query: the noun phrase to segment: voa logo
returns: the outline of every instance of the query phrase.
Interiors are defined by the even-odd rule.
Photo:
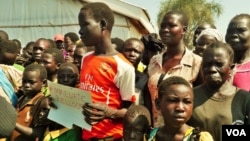
[[[226,129],[226,132],[228,136],[246,136],[246,133],[244,129]]]

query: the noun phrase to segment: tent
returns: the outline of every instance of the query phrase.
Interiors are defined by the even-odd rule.
[[[0,30],[6,31],[9,35],[9,39],[17,39],[21,41],[23,47],[30,41],[34,41],[41,37],[53,39],[54,35],[59,33],[61,34],[65,34],[68,32],[73,32],[78,33],[79,29],[78,20],[78,14],[81,7],[85,4],[91,2],[103,2],[109,5],[114,12],[115,18],[115,24],[111,36],[120,38],[124,40],[130,37],[136,37],[140,38],[143,34],[154,33],[156,32],[150,22],[150,18],[146,10],[142,8],[133,5],[119,0],[0,0],[2,4],[0,6]]]

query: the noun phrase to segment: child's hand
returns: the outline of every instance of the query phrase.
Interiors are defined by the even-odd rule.
[[[93,104],[85,103],[82,108],[83,108],[83,112],[82,112],[85,117],[85,121],[89,124],[92,125],[96,124],[105,118],[103,110],[104,109],[100,108],[102,107],[96,104]]]
[[[65,62],[74,62],[74,58],[68,55],[65,57]]]
[[[34,116],[37,118],[33,118],[34,121],[33,122],[35,126],[47,125],[51,123],[52,121],[47,118],[49,113],[49,111],[51,108],[52,107],[50,103],[51,99],[50,101],[50,97],[44,97],[44,99],[42,99],[40,104],[39,106],[39,110],[38,115]]]
[[[53,101],[53,98],[50,96],[48,96],[48,103],[51,108],[57,109],[57,107]]]
[[[95,103],[91,104],[87,103],[82,107],[83,109],[83,114],[85,117],[86,122],[90,124],[91,125],[93,125],[99,122],[105,118],[115,118],[113,117],[114,115],[117,111],[116,109],[111,108],[104,104],[100,103]]]

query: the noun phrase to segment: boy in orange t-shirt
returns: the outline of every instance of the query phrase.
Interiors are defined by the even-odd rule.
[[[86,103],[83,107],[83,112],[86,122],[93,126],[91,131],[83,130],[82,139],[87,140],[101,139],[122,140],[122,131],[123,129],[122,120],[129,106],[131,105],[134,98],[135,80],[135,75],[134,68],[130,62],[121,54],[117,52],[111,41],[111,32],[114,22],[114,16],[112,11],[106,4],[99,2],[87,4],[81,8],[78,18],[80,27],[79,35],[81,39],[87,47],[91,46],[95,46],[95,51],[88,53],[83,56],[80,75],[80,84],[79,88],[90,92],[92,97],[92,104]]]

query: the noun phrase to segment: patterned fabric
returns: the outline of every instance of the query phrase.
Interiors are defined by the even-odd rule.
[[[185,134],[182,141],[196,141],[194,140],[194,136],[197,137],[198,137],[198,141],[213,141],[213,139],[210,133],[203,131],[196,133],[195,132],[195,128],[192,127],[188,129]],[[155,137],[156,137],[157,132],[159,128],[154,128],[150,133],[148,141],[156,141]]]
[[[202,58],[186,48],[185,52],[180,62],[180,64],[172,68],[167,72],[164,72],[163,67],[162,69],[163,55],[166,52],[153,56],[148,67],[149,78],[148,82],[148,86],[151,97],[152,103],[153,124],[154,127],[159,127],[161,126],[163,121],[162,121],[160,117],[160,113],[157,109],[155,105],[155,101],[158,97],[158,87],[157,89],[158,81],[159,79],[161,74],[166,73],[163,79],[163,80],[171,76],[181,76],[185,79],[192,84],[197,78],[200,69]]]
[[[22,85],[22,80],[23,72],[17,69],[12,66],[4,65],[5,64],[0,64],[0,68],[2,68],[2,69],[9,81],[12,85],[16,93],[17,91],[18,93],[18,91]]]
[[[110,107],[116,109],[120,109],[122,105],[122,101],[131,101],[134,99],[135,85],[135,71],[133,65],[127,61],[127,60],[122,54],[118,54],[111,56],[95,56],[92,51],[83,57],[81,73],[80,74],[80,83],[79,88],[85,90],[90,91],[91,93],[93,103],[99,102],[104,103]],[[116,139],[122,137],[122,120],[114,119],[115,120],[108,119],[104,119],[104,120],[93,126],[91,132],[84,130],[82,136],[85,141],[91,138],[104,138],[112,135]]]
[[[73,141],[79,141],[80,139],[80,134],[78,134],[78,132],[74,129],[62,128],[62,129],[51,131],[48,132],[44,138],[43,141],[70,141],[68,140]]]
[[[0,69],[0,74],[1,80],[0,78],[1,93],[0,95],[6,98],[7,100],[7,101],[11,102],[14,107],[16,106],[17,102],[18,99],[13,87],[7,78],[5,74],[1,68]]]
[[[196,44],[202,36],[206,35],[211,36],[215,38],[216,38],[217,41],[221,41],[224,42],[224,36],[216,29],[210,28],[209,28],[202,30],[202,31],[199,35],[196,40]]]

